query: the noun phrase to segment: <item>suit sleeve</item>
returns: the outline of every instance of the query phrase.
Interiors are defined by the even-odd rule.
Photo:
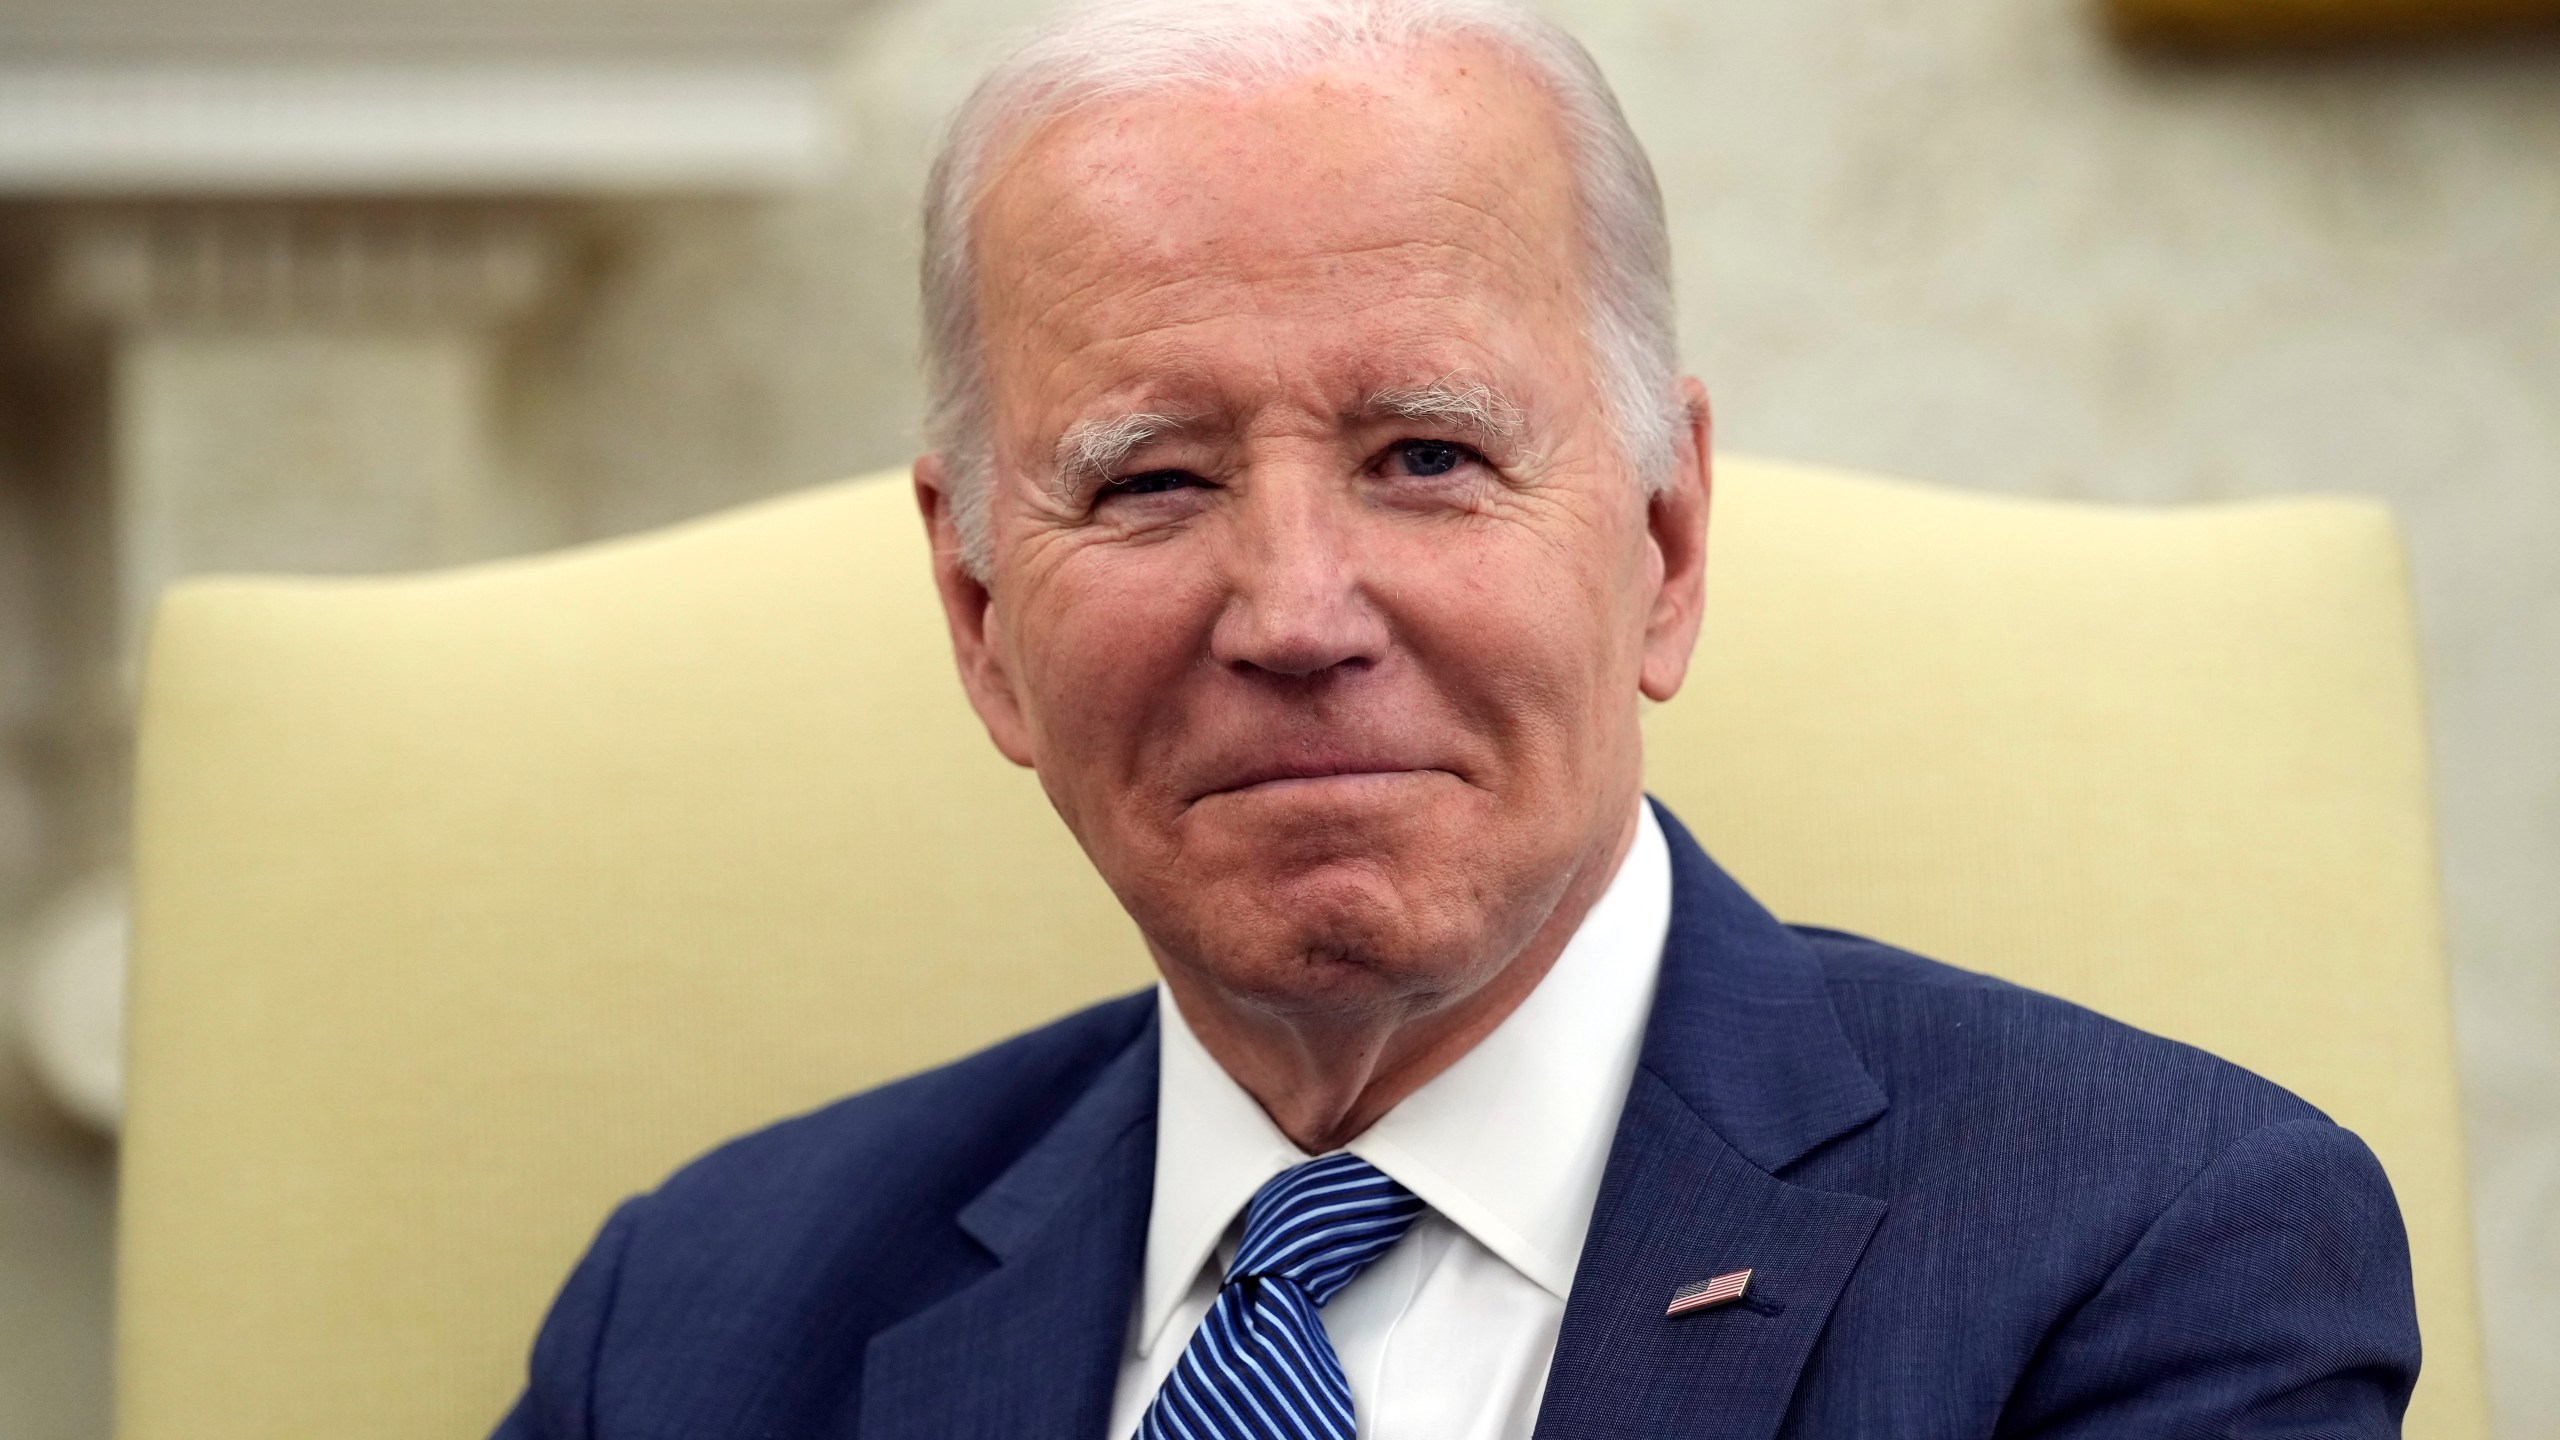
[[[636,1200],[626,1202],[609,1218],[556,1297],[538,1333],[531,1353],[527,1387],[493,1433],[492,1440],[594,1440],[593,1394],[597,1361],[618,1288],[622,1262],[634,1223]]]
[[[2351,1133],[2321,1119],[2265,1126],[2234,1143],[2187,1186],[2094,1293],[2049,1336],[2004,1410],[1999,1435],[2056,1440],[2165,1440],[2169,1437],[2322,1438],[2396,1437],[2419,1366],[2420,1349],[2405,1231],[2387,1179],[2374,1155]]]

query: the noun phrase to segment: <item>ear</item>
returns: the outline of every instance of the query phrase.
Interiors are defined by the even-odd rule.
[[[1649,538],[1660,560],[1661,572],[1647,624],[1639,682],[1640,693],[1657,702],[1671,700],[1683,683],[1702,624],[1708,514],[1712,489],[1711,416],[1706,389],[1696,377],[1683,377],[1681,391],[1687,421],[1671,485],[1648,503]]]
[[[999,751],[1016,764],[1028,767],[1033,764],[1030,732],[1010,670],[1007,640],[989,583],[966,566],[950,493],[948,471],[939,455],[920,456],[912,469],[914,491],[931,546],[933,571],[965,693]]]

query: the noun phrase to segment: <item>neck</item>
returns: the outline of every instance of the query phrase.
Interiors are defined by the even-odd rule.
[[[1455,1062],[1509,1017],[1545,977],[1613,878],[1633,844],[1638,820],[1634,811],[1612,841],[1579,868],[1535,932],[1483,981],[1458,993],[1430,992],[1334,1010],[1284,1012],[1223,991],[1191,967],[1162,965],[1168,989],[1204,1049],[1258,1102],[1277,1127],[1303,1152],[1313,1155],[1339,1149]]]

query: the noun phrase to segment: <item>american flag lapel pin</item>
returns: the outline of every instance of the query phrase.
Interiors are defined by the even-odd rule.
[[[1746,1268],[1682,1286],[1673,1293],[1665,1317],[1674,1317],[1727,1305],[1743,1298],[1753,1271]]]

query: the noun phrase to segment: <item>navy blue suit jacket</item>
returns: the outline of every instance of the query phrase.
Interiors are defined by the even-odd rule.
[[[2358,1437],[2396,1435],[2420,1355],[2404,1232],[2384,1174],[2363,1144],[2300,1100],[2231,1065],[2060,1001],[1843,934],[1782,926],[1728,879],[1666,813],[1675,874],[1673,915],[1655,1004],[1565,1315],[1536,1431],[1545,1440],[1609,1437]],[[1100,1439],[1140,1280],[1153,1170],[1157,1038],[1151,993],[1108,1002],[946,1067],[841,1102],[726,1145],[615,1212],[567,1283],[534,1344],[529,1388],[497,1433],[506,1440]],[[1665,1319],[1676,1286],[1747,1265],[1755,1275],[1743,1304]]]

